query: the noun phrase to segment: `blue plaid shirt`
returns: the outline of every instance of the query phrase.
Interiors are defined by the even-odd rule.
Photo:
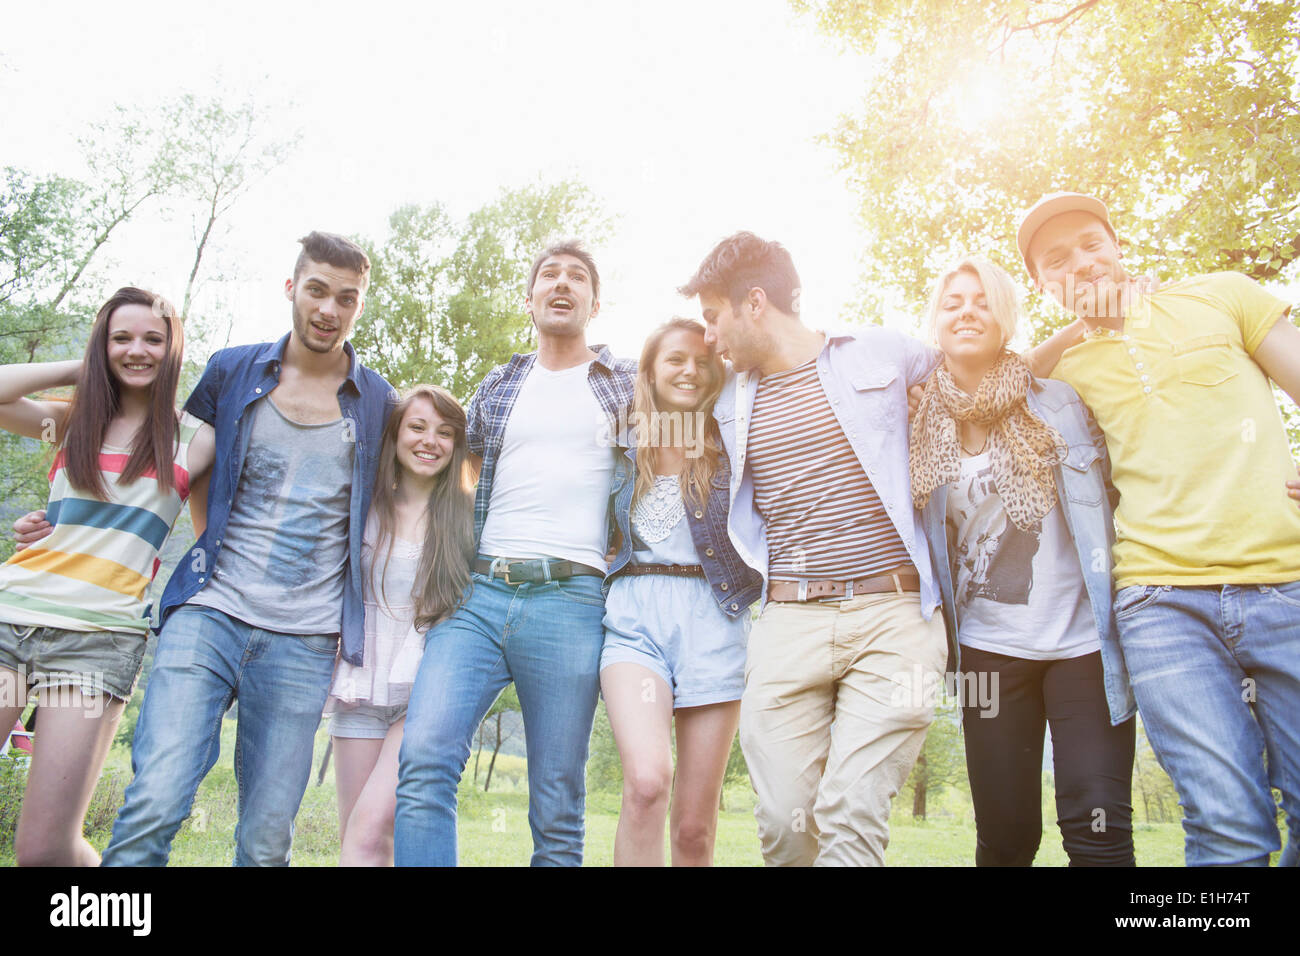
[[[537,359],[537,352],[524,355],[515,354],[507,364],[494,368],[483,380],[470,402],[467,412],[467,442],[470,451],[482,458],[482,465],[475,503],[475,542],[480,539],[487,518],[495,470],[503,444],[506,426],[520,389]],[[596,398],[609,420],[610,435],[616,435],[619,421],[625,421],[631,406],[637,365],[635,361],[616,359],[606,345],[593,345],[594,360],[589,367],[588,382]]]

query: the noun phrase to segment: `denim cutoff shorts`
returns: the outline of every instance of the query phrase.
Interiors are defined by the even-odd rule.
[[[63,687],[74,687],[91,696],[106,694],[121,700],[130,700],[141,669],[147,641],[145,634],[120,631],[75,631],[54,627],[30,626],[0,622],[0,666],[18,672],[26,682],[28,692]],[[0,705],[21,705],[26,701],[7,700],[15,691],[0,686]]]
[[[384,739],[392,725],[405,716],[407,711],[407,703],[387,706],[377,706],[362,702],[354,705],[337,705],[347,707],[332,713],[330,719],[330,735],[338,737],[349,738]]]
[[[650,575],[615,577],[606,600],[605,637],[600,663],[601,671],[615,663],[636,663],[661,677],[673,692],[675,709],[739,700],[744,689],[744,671],[750,619],[748,613],[734,619],[722,613],[705,578]]]

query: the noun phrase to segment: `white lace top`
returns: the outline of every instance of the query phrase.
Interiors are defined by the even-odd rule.
[[[326,714],[359,702],[378,706],[395,706],[407,702],[423,654],[426,635],[416,630],[414,624],[415,609],[411,595],[421,554],[421,545],[401,538],[395,538],[390,558],[378,540],[378,522],[372,513],[363,538],[362,575],[365,614],[365,639],[362,666],[357,667],[339,658]],[[372,584],[371,569],[376,561],[379,565]],[[375,593],[375,585],[383,582],[383,595]]]
[[[654,544],[664,540],[685,516],[685,510],[679,478],[673,475],[657,475],[653,485],[633,506],[631,514],[632,526],[638,538],[647,544]]]

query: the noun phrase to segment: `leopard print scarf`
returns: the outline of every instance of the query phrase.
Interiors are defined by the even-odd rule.
[[[990,426],[988,442],[995,485],[1010,520],[1021,530],[1034,529],[1058,501],[1053,466],[1065,459],[1068,450],[1060,433],[1033,414],[1025,402],[1032,375],[1019,355],[1005,350],[983,379],[973,397],[961,389],[941,363],[928,381],[912,426],[909,457],[913,500],[918,509],[923,508],[933,490],[960,477],[959,421],[971,421]]]

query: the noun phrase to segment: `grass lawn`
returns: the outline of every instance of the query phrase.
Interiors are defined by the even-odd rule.
[[[481,762],[478,788],[471,783],[472,761],[462,785],[459,829],[461,865],[473,866],[527,866],[532,851],[522,759],[501,755],[494,771],[493,792],[481,792],[487,765],[487,754]],[[886,862],[895,866],[972,866],[975,839],[967,795],[951,789],[930,802],[930,820],[913,822],[907,807],[896,808]],[[183,825],[174,843],[171,864],[185,866],[226,866],[232,859],[237,796],[233,769],[234,721],[224,722],[221,759],[200,787],[191,818]],[[332,765],[320,787],[314,777],[328,739],[324,728],[317,735],[313,775],[296,821],[293,862],[297,866],[334,866],[338,860],[338,824]],[[740,786],[726,793],[727,809],[720,814],[715,859],[719,866],[759,866],[762,862],[752,810],[753,792]],[[129,750],[121,746],[112,749],[88,820],[91,842],[102,850],[109,840],[111,819],[130,774]],[[619,806],[619,794],[593,793],[588,796],[586,866],[611,866]],[[1183,836],[1179,823],[1135,826],[1136,853],[1140,866],[1182,866]],[[1067,862],[1054,821],[1050,788],[1045,788],[1043,820],[1047,821],[1035,866],[1064,866]],[[0,865],[14,865],[11,838],[0,850]]]

